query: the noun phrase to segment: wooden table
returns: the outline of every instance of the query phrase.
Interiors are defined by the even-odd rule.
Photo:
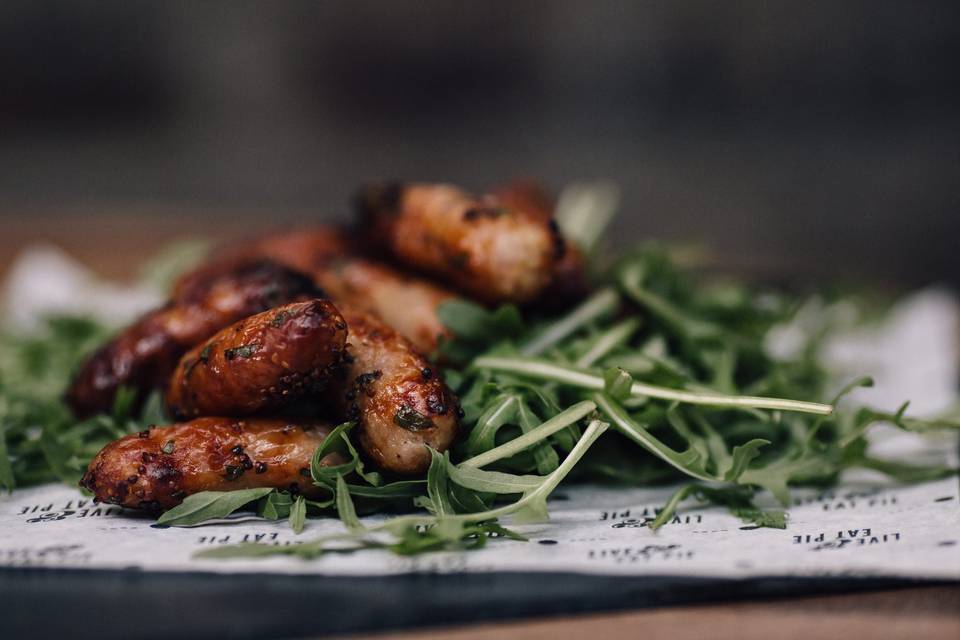
[[[860,638],[919,640],[923,638],[953,640],[960,638],[960,586],[937,586],[824,597],[791,598],[768,602],[755,602],[689,607],[680,607],[597,615],[588,615],[413,632],[389,636],[398,640],[499,640],[505,638],[516,640],[557,640],[563,638],[668,638],[672,640],[804,640],[837,638],[856,639]]]
[[[775,638],[779,640],[825,638],[939,638],[953,640],[960,638],[960,585],[906,588],[820,597],[787,598],[760,602],[743,602],[555,618],[411,632],[390,637],[411,638],[448,638],[456,640],[594,638],[647,636],[697,640],[728,638],[742,640]],[[106,208],[92,206],[67,210],[54,208],[18,207],[19,215],[0,218],[0,273],[4,273],[18,250],[31,243],[42,241],[54,243],[103,275],[122,279],[134,273],[137,263],[166,242],[198,235],[221,239],[241,236],[269,222],[302,218],[306,212],[249,212],[235,217],[220,210],[137,204],[135,216],[115,212],[124,209],[115,203]],[[10,204],[0,207],[9,213]]]

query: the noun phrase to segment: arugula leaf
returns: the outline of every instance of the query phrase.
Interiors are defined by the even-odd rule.
[[[226,517],[244,506],[265,496],[271,492],[272,488],[253,488],[233,491],[206,491],[187,496],[181,504],[166,512],[158,518],[157,523],[170,526],[191,526],[207,520]]]
[[[360,462],[359,457],[349,440],[346,433],[355,426],[353,422],[346,422],[335,427],[317,448],[311,460],[310,474],[316,485],[323,486],[329,486],[335,484],[337,477],[356,471]],[[348,458],[347,462],[326,466],[322,464],[329,455],[338,454]]]
[[[437,316],[453,335],[452,339],[444,338],[438,349],[438,354],[449,361],[457,363],[467,363],[473,355],[498,342],[521,334],[525,327],[519,310],[513,305],[504,305],[493,311],[489,311],[478,304],[461,299],[453,299],[444,302],[437,307]]]
[[[534,356],[542,354],[550,348],[571,335],[589,323],[616,312],[620,304],[620,298],[616,291],[609,289],[601,289],[565,316],[542,329],[536,336],[521,347],[521,353],[527,356]]]
[[[494,339],[517,334],[523,329],[523,322],[520,314],[516,307],[509,305],[503,306],[494,311],[489,311],[476,303],[461,299],[451,299],[441,304],[437,310],[437,314],[442,323],[459,338],[473,340],[483,340]]]
[[[620,368],[610,368],[604,374],[604,392],[615,400],[620,401],[630,397],[633,380],[632,376],[626,371]]]
[[[398,481],[377,486],[371,486],[352,483],[346,483],[351,495],[358,497],[378,499],[387,501],[414,497],[423,495],[426,487],[426,480],[408,480],[406,481]]]
[[[914,465],[904,462],[868,457],[864,457],[860,462],[860,466],[877,471],[904,483],[915,483],[936,480],[958,474],[960,469],[935,465]]]
[[[686,341],[718,339],[724,336],[724,331],[717,325],[689,315],[664,298],[656,294],[643,286],[643,281],[647,274],[643,263],[631,262],[619,270],[617,283],[628,296],[662,322],[664,326],[678,337]]]
[[[662,387],[634,381],[631,387],[631,395],[647,396],[671,401],[716,407],[751,409],[767,409],[785,411],[794,411],[822,415],[829,415],[834,411],[832,406],[818,403],[779,398],[727,395],[707,392],[687,391]],[[604,389],[604,382],[602,376],[566,365],[558,364],[543,359],[525,358],[511,358],[492,356],[482,356],[473,361],[476,367],[553,381],[563,384],[586,389]]]
[[[857,412],[853,421],[854,427],[839,440],[837,444],[842,447],[847,446],[863,435],[872,424],[879,422],[889,423],[905,431],[921,432],[933,430],[954,429],[960,429],[960,419],[954,419],[950,416],[925,419],[905,416],[910,403],[906,401],[900,406],[897,411],[893,413],[877,410],[867,407],[862,408]]]
[[[303,496],[298,496],[290,508],[288,517],[291,528],[295,534],[299,535],[303,530],[305,525],[306,511],[306,504]]]
[[[336,510],[341,520],[350,532],[355,533],[366,531],[366,529],[357,516],[347,485],[342,476],[338,476],[336,482]]]
[[[578,358],[575,364],[579,367],[589,367],[628,341],[641,325],[640,318],[632,317],[624,320],[602,333],[594,339]]]
[[[258,504],[257,512],[259,516],[272,520],[278,520],[290,517],[293,501],[292,496],[288,493],[275,490],[261,498]]]
[[[787,526],[787,513],[782,510],[768,510],[753,508],[735,508],[731,508],[731,513],[739,518],[744,522],[748,524],[754,524],[759,527],[766,528],[785,529]]]
[[[546,437],[554,434],[568,427],[589,414],[596,409],[596,405],[589,401],[582,401],[566,409],[549,420],[504,444],[487,450],[480,454],[462,462],[460,466],[481,467],[501,459],[507,458],[536,444]]]
[[[7,437],[2,411],[0,411],[0,486],[11,492],[16,486],[16,481],[9,455],[6,441]]]
[[[752,501],[752,491],[746,487],[713,487],[696,484],[688,484],[680,487],[674,492],[649,526],[652,530],[656,530],[669,522],[674,516],[679,505],[688,498],[694,497],[702,501],[728,507],[731,513],[745,522],[756,526],[782,529],[786,527],[786,513],[781,510],[764,510],[756,507]]]
[[[449,496],[448,480],[446,458],[431,447],[431,463],[427,475],[427,489],[429,500],[427,507],[434,515],[439,516],[449,515],[455,513],[453,506],[450,501]]]
[[[717,481],[722,479],[706,472],[703,456],[693,446],[684,452],[677,452],[652,435],[646,428],[632,419],[622,406],[604,393],[598,393],[593,396],[594,401],[611,422],[621,433],[666,462],[675,468],[692,477],[707,481]]]
[[[493,401],[478,419],[467,440],[466,449],[469,454],[475,454],[492,449],[495,445],[496,434],[502,426],[516,419],[519,402],[519,396],[515,394],[503,394]]]
[[[771,492],[782,505],[787,506],[790,502],[788,485],[791,481],[806,476],[814,476],[830,474],[836,471],[835,465],[829,460],[808,451],[802,454],[784,456],[761,468],[748,469],[742,472],[739,479],[740,483],[757,485]]]
[[[523,493],[537,488],[544,482],[544,477],[527,475],[521,476],[493,471],[485,471],[472,467],[465,467],[453,465],[449,459],[449,455],[445,454],[442,458],[445,464],[447,477],[453,482],[460,486],[476,491],[499,494],[508,494]]]
[[[750,462],[760,454],[759,449],[764,446],[771,444],[770,440],[758,439],[753,439],[744,444],[734,447],[730,467],[723,472],[723,480],[730,482],[738,482],[747,468]]]
[[[46,427],[41,430],[39,442],[44,456],[52,472],[62,481],[69,484],[76,484],[82,475],[78,464],[71,461],[69,450],[62,445],[52,429]]]
[[[541,474],[548,474],[555,470],[559,464],[559,458],[556,452],[548,442],[539,442],[532,447],[537,470]],[[541,422],[533,412],[526,401],[522,400],[518,403],[517,420],[523,433],[529,433],[539,426]]]

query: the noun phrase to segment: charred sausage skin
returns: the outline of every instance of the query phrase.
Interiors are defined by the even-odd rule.
[[[180,503],[186,496],[202,491],[226,491],[248,488],[271,487],[311,496],[317,492],[309,476],[310,461],[317,447],[332,429],[328,424],[314,421],[295,421],[273,418],[243,419],[208,417],[170,426],[156,427],[120,438],[104,447],[91,462],[80,484],[92,492],[97,500],[126,507],[153,510],[166,510]],[[323,461],[324,466],[340,461],[332,454]]]
[[[359,443],[365,454],[381,469],[404,475],[424,473],[429,466],[432,457],[425,445],[444,452],[452,443],[457,433],[460,415],[459,402],[426,358],[417,351],[410,342],[371,315],[348,306],[341,306],[341,311],[349,327],[348,355],[341,386],[330,390],[344,417],[358,422]]]
[[[347,335],[347,325],[336,307],[328,300],[315,299],[285,305],[251,316],[221,331],[183,356],[170,380],[166,400],[170,415],[179,420],[205,415],[245,416],[279,408],[307,394],[321,390],[341,362]]]
[[[487,303],[526,302],[534,299],[550,282],[558,249],[559,235],[550,221],[523,209],[503,207],[495,198],[476,199],[455,186],[426,184],[394,185],[369,186],[361,190],[356,199],[358,212],[366,222],[373,242],[389,252],[402,263],[440,278]]]
[[[434,352],[442,338],[449,337],[449,332],[440,320],[436,310],[442,303],[455,297],[453,292],[420,278],[406,274],[384,264],[353,256],[346,256],[328,262],[313,272],[316,283],[335,300],[372,314],[383,321],[412,343],[417,349],[427,353]]]
[[[166,306],[145,315],[91,355],[80,368],[66,394],[66,401],[79,419],[110,410],[119,386],[135,388],[141,401],[150,389],[164,386],[182,354],[193,346],[240,319],[289,301],[314,297],[317,292],[312,280],[300,273],[265,260],[256,260],[237,265],[230,269],[198,274],[179,287],[175,296]]]

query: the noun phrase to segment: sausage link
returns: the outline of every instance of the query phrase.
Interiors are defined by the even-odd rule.
[[[170,381],[166,397],[169,414],[180,420],[205,415],[250,415],[283,406],[308,394],[321,390],[341,361],[347,336],[347,325],[335,306],[327,300],[316,299],[281,306],[247,318],[221,331],[183,356]]]
[[[228,272],[249,261],[266,259],[307,274],[313,273],[314,269],[335,258],[348,254],[352,249],[352,242],[339,228],[328,226],[317,226],[279,230],[229,244],[214,252],[209,262],[194,272],[181,278],[174,288],[175,292],[187,289],[194,280],[208,278],[213,274]]]
[[[317,447],[332,429],[328,424],[312,421],[293,421],[271,418],[241,419],[208,417],[165,427],[156,427],[118,439],[104,447],[91,462],[80,484],[94,493],[97,500],[132,508],[166,510],[180,503],[188,495],[202,491],[225,491],[248,488],[271,487],[312,496],[319,491],[308,477],[311,460]],[[324,466],[342,461],[332,454],[323,460]]]
[[[413,342],[418,349],[429,353],[436,349],[440,337],[449,335],[437,314],[437,306],[456,296],[453,292],[430,281],[404,272],[384,263],[357,254],[353,245],[341,230],[330,226],[314,226],[278,231],[223,248],[215,254],[214,262],[205,267],[209,270],[227,270],[236,262],[255,257],[268,258],[289,267],[312,275],[320,288],[336,302],[344,302],[375,315]]]
[[[110,410],[119,386],[125,386],[138,390],[138,406],[150,389],[164,386],[183,353],[223,328],[247,316],[293,300],[311,298],[316,295],[316,286],[309,277],[271,262],[260,260],[237,265],[228,270],[198,274],[180,286],[173,300],[163,307],[145,315],[91,355],[79,369],[66,393],[66,401],[77,417],[83,418]]]
[[[488,303],[531,301],[550,283],[559,245],[555,225],[524,210],[503,207],[494,199],[476,199],[456,187],[445,185],[411,184],[367,187],[357,196],[357,208],[368,224],[373,241],[403,263],[436,276]]]
[[[422,473],[429,467],[431,456],[425,445],[444,452],[451,444],[457,433],[460,413],[458,400],[441,379],[439,374],[411,343],[371,315],[343,304],[340,309],[349,326],[348,353],[343,384],[332,391],[344,417],[358,421],[359,444],[367,456],[381,469],[405,475]]]
[[[346,256],[330,262],[314,271],[315,282],[334,300],[375,315],[412,343],[418,349],[429,354],[436,349],[441,338],[449,337],[449,332],[440,320],[436,310],[442,303],[455,297],[453,292],[416,276],[411,276],[384,264],[353,256]]]
[[[533,304],[539,308],[556,308],[565,306],[585,296],[589,291],[590,287],[586,271],[584,255],[578,246],[565,240],[558,232],[558,257],[555,262],[550,283]],[[524,180],[517,180],[500,186],[493,190],[492,197],[508,208],[522,210],[550,223],[555,211],[555,201],[546,189],[536,181]]]

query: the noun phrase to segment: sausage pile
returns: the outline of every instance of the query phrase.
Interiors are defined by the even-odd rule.
[[[466,295],[484,304],[537,302],[548,295],[553,303],[579,294],[584,272],[578,251],[566,246],[552,220],[552,203],[535,184],[515,183],[478,198],[450,185],[375,185],[362,188],[357,197],[358,228],[352,232],[330,227],[309,227],[273,233],[217,249],[207,263],[179,278],[167,305],[142,317],[86,360],[65,396],[78,418],[109,411],[121,386],[135,391],[138,404],[155,388],[163,392],[168,415],[179,422],[129,435],[107,445],[90,464],[81,482],[99,500],[132,508],[166,510],[198,491],[270,487],[311,495],[316,489],[308,476],[312,454],[337,421],[352,420],[363,457],[385,473],[409,477],[424,473],[431,462],[428,446],[441,452],[449,448],[457,435],[461,413],[457,399],[427,357],[449,334],[437,316],[439,304]],[[334,454],[323,463],[337,464]]]

